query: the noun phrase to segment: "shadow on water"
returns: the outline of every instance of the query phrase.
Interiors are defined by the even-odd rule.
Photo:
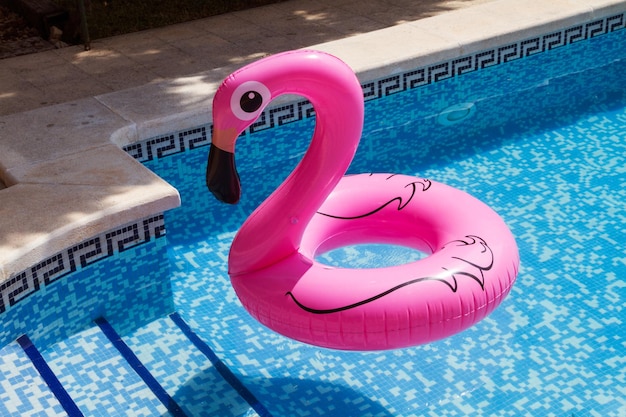
[[[306,379],[284,378],[274,378],[263,380],[238,376],[243,384],[253,392],[263,407],[269,410],[272,417],[289,417],[298,415],[327,416],[393,417],[394,416],[379,403],[344,385]],[[239,397],[235,401],[232,397],[232,388],[222,380],[220,375],[213,366],[195,375],[176,391],[173,397],[188,415],[196,417],[223,416],[244,417],[257,415],[249,404]],[[229,393],[219,390],[230,391]]]

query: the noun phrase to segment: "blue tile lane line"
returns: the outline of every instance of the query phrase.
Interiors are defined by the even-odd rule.
[[[101,330],[122,356],[138,375],[139,375],[149,388],[174,417],[187,417],[185,413],[182,409],[147,369],[110,324],[103,318],[101,317],[94,320]]]
[[[62,407],[67,413],[69,417],[82,417],[84,416],[74,401],[62,385],[54,373],[50,368],[36,347],[27,335],[22,335],[16,340],[19,344],[33,364],[45,382],[58,400]]]
[[[198,349],[208,358],[219,373],[256,412],[261,417],[272,417],[272,415],[243,384],[217,356],[213,351],[189,326],[178,313],[172,313],[169,317],[180,329],[183,333],[194,345]]]

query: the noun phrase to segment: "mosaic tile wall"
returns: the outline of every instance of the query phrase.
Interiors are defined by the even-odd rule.
[[[15,275],[0,286],[0,305],[4,324],[0,332],[0,347],[28,330],[31,337],[51,340],[61,332],[70,334],[78,327],[87,325],[100,308],[115,309],[115,296],[119,302],[126,292],[131,296],[138,296],[137,307],[141,306],[141,291],[154,291],[161,294],[170,292],[167,277],[168,263],[166,253],[165,229],[163,215],[157,215],[134,222],[96,236],[67,249]],[[68,316],[64,326],[70,325],[73,329],[60,330],[56,323],[63,316]],[[165,301],[157,302],[151,307],[147,299],[145,309],[163,309]],[[146,288],[133,290],[133,285],[140,285]],[[84,315],[86,322],[76,319]],[[153,256],[141,257],[151,252]],[[116,273],[120,276],[115,280]],[[125,314],[120,312],[110,314]]]
[[[13,276],[0,285],[0,314],[40,289],[42,286],[46,286],[67,275],[102,259],[165,235],[165,226],[163,220],[163,214],[145,219],[142,219],[114,230],[103,233],[64,250]]]
[[[429,85],[441,81],[453,79],[465,74],[492,67],[549,51],[572,44],[624,29],[626,25],[626,13],[621,13],[583,24],[469,55],[444,62],[416,69],[381,79],[367,82],[362,85],[365,101],[375,100],[404,91]],[[150,139],[124,147],[124,150],[141,162],[163,157],[210,144],[211,125],[207,125]],[[314,110],[308,101],[299,101],[266,109],[255,123],[249,128],[247,133],[253,133],[272,128],[314,116]]]

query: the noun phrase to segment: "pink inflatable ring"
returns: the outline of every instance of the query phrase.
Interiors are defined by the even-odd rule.
[[[353,71],[339,59],[324,53],[312,51],[297,51],[279,54],[257,61],[230,75],[217,91],[213,103],[214,129],[207,170],[207,185],[217,198],[233,204],[239,200],[240,186],[234,160],[235,140],[256,119],[271,100],[282,94],[298,94],[310,100],[316,110],[316,126],[310,147],[300,163],[284,182],[251,214],[234,238],[229,257],[229,273],[233,287],[246,310],[261,323],[283,335],[312,345],[345,350],[377,350],[407,347],[447,337],[468,328],[492,312],[508,293],[517,275],[519,259],[516,243],[506,224],[490,207],[464,192],[430,180],[391,174],[365,174],[343,177],[354,155],[361,135],[364,107],[362,89]],[[430,253],[427,257],[411,263],[383,268],[360,269],[334,268],[315,261],[315,255],[339,246],[367,242],[399,244]]]

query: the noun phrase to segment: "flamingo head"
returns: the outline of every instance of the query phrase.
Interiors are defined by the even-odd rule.
[[[234,156],[235,143],[239,135],[251,124],[257,119],[267,105],[273,98],[269,89],[263,82],[255,80],[247,75],[247,67],[228,77],[219,88],[213,100],[213,133],[206,174],[207,186],[216,198],[225,203],[234,204],[239,201],[241,190],[239,178],[236,168]]]
[[[298,50],[286,52],[267,57],[252,63],[234,72],[223,81],[213,98],[213,123],[212,142],[209,154],[206,176],[207,186],[217,199],[224,202],[234,204],[239,201],[241,190],[239,179],[234,160],[235,143],[240,134],[258,118],[270,102],[279,95],[288,94],[295,94],[306,97],[313,102],[315,98],[320,96],[320,91],[343,91],[347,79],[351,90],[346,94],[355,100],[353,113],[358,116],[363,101],[361,88],[352,70],[336,57],[317,51]]]

